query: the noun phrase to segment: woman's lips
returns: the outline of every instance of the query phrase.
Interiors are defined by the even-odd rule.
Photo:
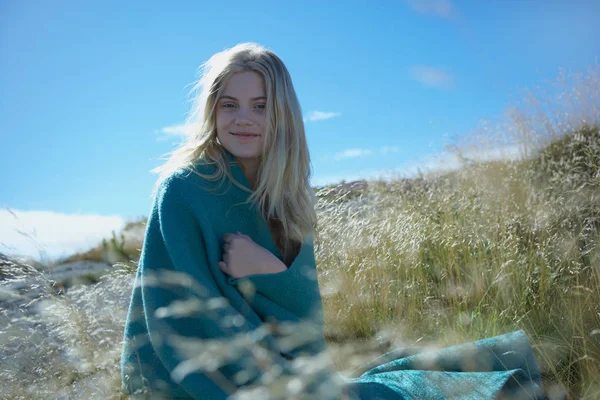
[[[259,135],[257,134],[245,132],[239,132],[237,133],[231,132],[229,133],[235,136],[250,138],[253,137],[258,137]]]

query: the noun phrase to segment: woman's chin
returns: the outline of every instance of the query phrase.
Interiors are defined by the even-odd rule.
[[[233,156],[239,159],[244,159],[249,161],[254,160],[258,160],[259,156],[259,152],[257,150],[249,148],[243,148],[233,147],[232,149],[228,149]]]

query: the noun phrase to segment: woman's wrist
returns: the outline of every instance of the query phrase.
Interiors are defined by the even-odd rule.
[[[273,264],[269,267],[268,267],[266,272],[264,273],[278,273],[287,270],[287,266],[280,260],[278,258],[274,257]]]

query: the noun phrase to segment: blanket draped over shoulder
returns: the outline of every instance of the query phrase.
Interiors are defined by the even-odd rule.
[[[539,369],[526,336],[520,331],[459,346],[433,351],[398,349],[379,357],[356,371],[353,377],[340,376],[332,367],[323,335],[323,312],[318,283],[312,235],[307,236],[298,254],[287,270],[280,273],[253,275],[238,279],[227,276],[217,266],[222,257],[223,235],[240,231],[282,260],[282,255],[274,242],[267,222],[256,207],[246,202],[250,194],[228,181],[221,185],[181,169],[162,182],[151,209],[125,327],[121,364],[122,392],[146,398],[201,399],[222,399],[240,397],[245,393],[252,398],[378,399],[489,399],[504,398],[543,399]],[[234,179],[248,187],[248,183],[239,166],[231,165]],[[206,162],[194,166],[199,173],[212,174],[216,168]],[[234,158],[227,152],[227,160],[231,162]]]

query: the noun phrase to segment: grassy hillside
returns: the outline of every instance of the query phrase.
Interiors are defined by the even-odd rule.
[[[523,157],[517,160],[474,161],[465,155],[462,169],[441,175],[425,175],[419,179],[351,184],[319,189],[317,262],[326,320],[326,334],[337,369],[345,372],[383,352],[401,346],[442,347],[521,329],[527,332],[539,361],[549,398],[600,399],[600,247],[600,75],[597,68],[578,78],[552,108],[534,101],[532,110],[514,109],[500,129],[522,147]],[[0,351],[8,348],[8,357],[0,358],[0,379],[7,383],[4,393],[12,398],[53,398],[58,393],[70,393],[75,398],[118,398],[120,344],[133,275],[141,243],[118,234],[89,253],[76,255],[71,259],[108,260],[107,254],[116,254],[125,266],[93,286],[77,288],[66,293],[49,289],[41,302],[44,306],[36,315],[23,314],[32,304],[23,304],[0,334]],[[35,286],[44,287],[43,276],[36,275]],[[22,328],[34,322],[36,329]]]
[[[489,162],[472,164],[457,172],[408,186],[382,182],[370,184],[368,189],[354,199],[323,208],[320,214],[321,246],[318,262],[325,302],[328,337],[337,340],[374,339],[382,350],[405,345],[432,345],[437,347],[491,336],[517,329],[525,329],[531,338],[548,386],[560,391],[567,387],[574,393],[600,395],[600,251],[598,247],[600,220],[600,134],[597,126],[583,126],[546,146],[529,159],[518,162]],[[339,359],[340,367],[348,361]]]
[[[139,220],[127,222],[118,236],[113,230],[111,238],[105,239],[95,247],[85,252],[77,253],[63,259],[57,260],[54,264],[59,264],[76,261],[92,261],[105,262],[111,264],[120,263],[128,266],[134,269],[140,255],[144,232],[147,218],[142,218]]]

